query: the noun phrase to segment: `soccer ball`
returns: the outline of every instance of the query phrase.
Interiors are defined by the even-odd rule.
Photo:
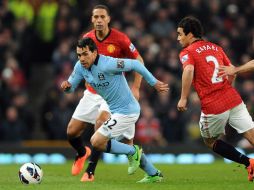
[[[25,163],[20,167],[19,174],[19,178],[21,182],[21,183],[26,184],[37,184],[41,183],[41,181],[43,176],[43,172],[40,166],[34,163]]]

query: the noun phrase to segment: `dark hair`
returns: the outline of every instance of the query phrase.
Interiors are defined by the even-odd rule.
[[[91,38],[87,37],[83,38],[78,41],[77,47],[82,48],[86,47],[87,45],[89,49],[92,53],[93,52],[96,50],[97,52],[97,47],[95,43]]]
[[[110,11],[108,7],[105,5],[99,4],[101,5],[96,5],[93,9],[92,11],[96,9],[102,9],[106,10],[107,14],[110,15]]]
[[[185,34],[186,35],[190,33],[192,33],[194,37],[199,38],[201,38],[203,34],[203,28],[200,21],[196,18],[192,16],[189,16],[184,18],[179,22],[178,27],[183,28],[183,31]]]

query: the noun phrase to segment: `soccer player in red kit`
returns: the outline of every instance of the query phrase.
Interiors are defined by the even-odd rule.
[[[218,69],[220,65],[231,65],[230,61],[221,47],[217,45],[202,39],[202,35],[203,31],[202,26],[199,20],[193,17],[185,17],[179,22],[177,30],[178,35],[177,39],[183,48],[183,49],[180,53],[180,60],[183,66],[181,99],[180,97],[177,107],[179,111],[185,111],[187,108],[187,101],[191,86],[192,83],[201,101],[201,115],[199,124],[201,133],[205,144],[215,152],[223,157],[244,165],[245,165],[248,172],[248,180],[253,182],[254,163],[254,159],[250,159],[245,155],[237,151],[234,147],[219,139],[220,135],[225,133],[225,126],[228,122],[237,132],[242,134],[253,146],[254,144],[254,124],[250,115],[248,112],[246,107],[237,91],[230,85],[234,77],[235,76],[223,77],[218,76]]]
[[[76,150],[77,154],[76,158],[72,166],[72,175],[77,175],[81,172],[85,162],[87,158],[91,155],[88,167],[81,179],[81,181],[93,181],[95,169],[99,158],[101,154],[100,152],[93,149],[92,153],[89,147],[84,147],[81,136],[85,129],[91,124],[95,124],[95,129],[99,128],[110,116],[108,107],[106,103],[95,91],[92,87],[86,84],[87,88],[84,92],[84,95],[80,101],[68,125],[67,130],[67,134],[68,140],[72,147]],[[84,35],[84,37],[88,37],[92,38],[95,42],[98,49],[99,54],[120,58],[126,58],[137,59],[143,63],[143,60],[139,53],[131,42],[129,38],[123,33],[113,28],[109,28],[110,19],[110,15],[108,7],[104,5],[98,5],[93,8],[91,21],[93,25],[94,29]],[[132,92],[136,99],[139,100],[139,90],[142,78],[139,74],[135,73],[134,81],[132,87]]]

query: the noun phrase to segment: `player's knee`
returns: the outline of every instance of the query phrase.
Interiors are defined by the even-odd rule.
[[[99,119],[97,119],[95,125],[95,131],[101,127],[99,126],[103,126],[101,125],[106,121],[103,121]]]
[[[78,136],[77,130],[76,132],[74,125],[73,127],[73,124],[69,123],[67,129],[67,137],[69,138],[73,138],[77,136]]]
[[[94,134],[90,140],[91,145],[97,150],[103,151],[104,150],[103,143],[104,142],[101,142]]]
[[[253,146],[254,144],[254,128],[251,129],[243,133],[244,138],[246,138]]]
[[[212,149],[213,148],[213,144],[215,143],[211,143],[205,142],[205,144],[208,148]]]
[[[91,139],[90,141],[92,146],[97,150],[101,150],[101,143]]]
[[[213,149],[213,148],[215,141],[214,139],[203,139],[205,144],[208,148]]]
[[[95,135],[93,135],[90,140],[91,145],[96,149],[97,145],[98,146],[96,142],[96,138]]]

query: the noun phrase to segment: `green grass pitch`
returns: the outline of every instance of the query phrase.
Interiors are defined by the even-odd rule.
[[[163,173],[164,177],[164,181],[160,183],[148,184],[137,184],[136,181],[142,179],[144,174],[142,170],[139,170],[136,174],[129,176],[127,174],[127,164],[119,165],[112,165],[101,163],[98,165],[94,182],[84,183],[80,182],[81,174],[75,177],[70,175],[71,161],[63,165],[41,165],[44,172],[44,175],[42,183],[38,185],[24,185],[20,183],[18,176],[18,172],[20,165],[12,164],[14,165],[0,165],[0,190],[45,190],[125,190],[243,190],[254,189],[254,184],[247,181],[247,173],[243,166],[240,166],[236,164],[226,164],[221,161],[220,161],[207,165],[156,165]]]

